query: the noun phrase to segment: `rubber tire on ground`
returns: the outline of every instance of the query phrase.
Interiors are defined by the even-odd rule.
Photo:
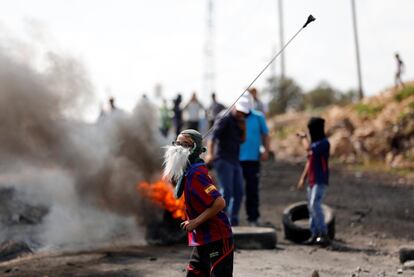
[[[238,226],[232,226],[235,247],[239,249],[275,249],[277,241],[277,237],[276,232],[274,228],[266,227],[260,227]]]
[[[306,201],[302,201],[293,204],[289,206],[284,210],[283,214],[282,223],[283,223],[285,239],[298,243],[303,243],[311,237],[311,232],[309,227],[304,227],[294,223],[295,221],[309,218],[309,213],[307,203]],[[334,239],[335,235],[335,215],[333,209],[326,205],[322,205],[323,210],[326,224],[328,231],[328,235],[330,239]]]
[[[414,262],[414,246],[411,247],[407,246],[408,247],[404,247],[400,248],[399,253],[399,257],[400,261],[402,264],[406,262],[407,261],[413,260]]]

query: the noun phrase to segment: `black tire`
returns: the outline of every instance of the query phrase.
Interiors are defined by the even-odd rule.
[[[275,249],[277,241],[277,237],[276,232],[274,228],[266,227],[256,227],[240,226],[232,227],[235,247],[239,249]]]
[[[400,261],[402,264],[406,262],[407,261],[414,260],[414,247],[404,247],[399,250],[399,257]]]
[[[293,204],[289,206],[284,210],[282,219],[284,230],[285,239],[298,243],[306,242],[311,236],[311,232],[308,226],[302,226],[295,223],[296,221],[309,218],[309,213],[307,203],[306,201],[302,201]],[[330,239],[334,239],[335,235],[335,215],[333,209],[326,205],[322,205],[323,210],[326,224],[328,229],[328,235]]]

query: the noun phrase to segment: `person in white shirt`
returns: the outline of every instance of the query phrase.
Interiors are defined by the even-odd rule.
[[[200,115],[203,111],[205,114],[205,110],[198,100],[197,97],[196,93],[194,92],[189,102],[184,106],[183,111],[185,111],[187,115],[187,128],[190,129],[199,130],[199,127]]]

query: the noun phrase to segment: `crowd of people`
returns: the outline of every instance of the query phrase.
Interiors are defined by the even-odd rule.
[[[211,98],[210,105],[204,105],[198,98],[196,92],[193,92],[188,102],[183,103],[183,99],[180,93],[173,99],[171,105],[164,99],[162,100],[162,104],[159,110],[160,126],[160,131],[163,136],[167,137],[171,132],[178,136],[181,130],[186,129],[193,129],[204,133],[208,130],[213,127],[215,119],[216,119],[220,112],[226,109],[225,105],[218,101],[216,93],[213,92],[210,96]],[[263,102],[259,99],[256,88],[249,89],[249,94],[251,98],[252,108],[263,113],[268,112]]]
[[[265,115],[265,106],[259,99],[257,89],[253,88],[241,96],[235,104],[227,108],[218,101],[215,93],[211,93],[211,104],[206,108],[199,101],[195,92],[187,103],[182,103],[182,97],[179,93],[173,101],[172,109],[164,99],[159,110],[159,129],[161,134],[166,137],[173,131],[175,140],[167,149],[164,159],[164,175],[175,187],[175,197],[179,198],[184,195],[187,219],[182,223],[182,227],[188,234],[188,244],[194,248],[187,270],[187,276],[198,276],[202,273],[212,276],[232,276],[234,248],[231,227],[240,225],[240,210],[244,200],[247,221],[249,226],[261,226],[260,215],[260,176],[261,162],[269,159],[270,149],[270,137]],[[322,204],[329,181],[329,144],[324,131],[324,120],[320,118],[311,118],[308,123],[308,132],[297,134],[303,145],[308,158],[302,174],[297,185],[297,189],[304,189],[306,183],[311,235],[309,244],[327,245],[330,243],[324,219]],[[118,112],[115,101],[112,97],[109,101],[111,112]],[[209,176],[212,168],[217,182]],[[201,131],[204,127],[204,135]]]
[[[186,219],[181,225],[188,234],[188,244],[194,248],[187,269],[187,276],[232,276],[233,268],[234,247],[232,227],[240,224],[240,210],[244,199],[247,220],[249,226],[260,226],[260,176],[261,162],[269,159],[270,149],[269,129],[266,122],[266,107],[259,98],[257,89],[252,88],[241,96],[235,104],[227,108],[217,100],[217,94],[211,93],[211,104],[207,108],[199,100],[195,91],[187,103],[184,103],[180,93],[173,99],[171,109],[165,99],[159,109],[159,131],[166,138],[172,130],[176,140],[168,147],[164,157],[164,175],[175,187],[175,198],[185,195]],[[298,189],[307,189],[307,196],[311,236],[307,243],[325,246],[331,244],[325,222],[322,206],[329,183],[329,162],[330,144],[324,132],[324,119],[319,117],[311,117],[307,125],[308,131],[297,134],[307,156],[307,161],[297,184]],[[404,87],[401,77],[405,65],[396,53],[397,69],[395,77],[395,85]],[[109,101],[111,112],[118,112],[115,101],[112,97]],[[210,176],[209,169],[214,169],[217,183]],[[200,156],[205,152],[205,156]]]
[[[247,218],[249,226],[260,226],[259,191],[261,161],[268,160],[270,149],[269,131],[264,113],[258,110],[262,105],[254,105],[257,98],[257,89],[251,89],[248,93],[244,94],[234,105],[227,109],[222,106],[212,121],[211,135],[203,137],[201,133],[192,128],[178,131],[175,142],[167,150],[164,162],[164,174],[175,187],[176,199],[184,195],[187,219],[182,223],[182,227],[188,234],[188,244],[194,248],[187,269],[187,276],[232,276],[233,268],[234,244],[231,226],[240,225],[239,213],[244,197]],[[330,243],[322,209],[323,201],[329,181],[329,144],[324,131],[324,120],[320,118],[310,118],[308,125],[308,132],[297,134],[303,145],[308,158],[303,173],[300,177],[297,188],[302,190],[307,182],[307,190],[311,237],[308,243],[326,246]],[[193,109],[202,108],[194,94],[185,108],[194,105]],[[210,177],[209,168],[213,168],[217,179],[217,185]],[[213,93],[211,109],[219,105]],[[196,127],[195,123],[190,120],[187,127]],[[200,155],[207,151],[203,161]]]

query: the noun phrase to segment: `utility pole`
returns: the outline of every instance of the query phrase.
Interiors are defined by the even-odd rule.
[[[283,0],[278,0],[279,6],[279,29],[280,41],[280,45],[283,46],[284,44],[284,33],[283,6]],[[285,77],[285,57],[284,52],[282,52],[281,57],[281,80],[282,84]]]
[[[213,0],[208,0],[207,15],[207,32],[204,50],[205,62],[204,74],[203,78],[204,88],[204,93],[209,94],[215,91],[215,73],[214,50],[214,22],[213,24],[214,19]]]
[[[355,0],[351,0],[352,12],[353,22],[354,36],[356,52],[357,69],[358,77],[358,83],[359,87],[358,90],[359,100],[363,99],[364,95],[363,91],[362,80],[361,64],[360,57],[359,44],[358,35],[357,22],[356,9]]]

